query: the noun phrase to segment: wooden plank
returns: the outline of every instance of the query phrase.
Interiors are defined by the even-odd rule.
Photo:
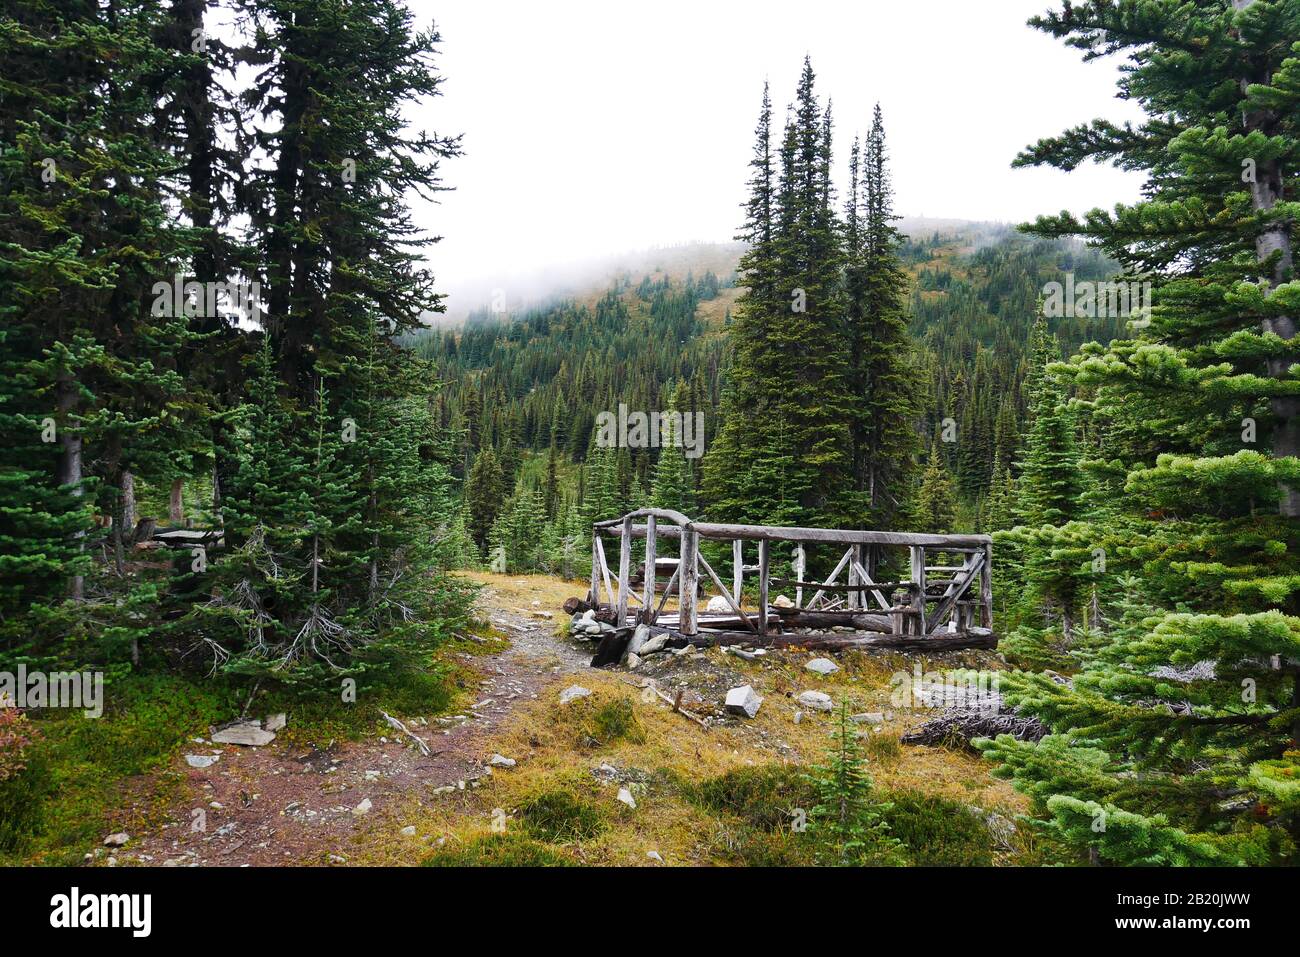
[[[794,564],[794,569],[797,581],[803,579],[806,573],[806,551],[802,542],[796,544]],[[795,603],[796,607],[802,607],[803,601],[803,590],[802,586],[796,586],[796,590]]]
[[[760,635],[766,635],[768,628],[769,550],[769,541],[762,538],[759,542],[759,593],[758,626]]]
[[[657,520],[655,516],[650,516],[647,520],[648,533],[646,537],[645,552],[644,596],[642,620],[648,624],[653,623],[655,617],[653,608],[654,604],[656,560],[656,540],[655,527]]]
[[[884,592],[886,586],[878,586],[870,589],[882,609],[887,610],[891,607],[891,603],[886,599]],[[855,558],[854,563],[856,567],[859,579],[868,585],[873,585],[872,577],[864,566]],[[866,605],[864,600],[863,606],[865,609]]]
[[[603,549],[599,534],[592,534],[592,558],[588,602],[593,605],[598,605],[600,601],[600,580],[599,563],[600,553]]]
[[[851,549],[852,553],[848,570],[848,581],[851,586],[856,586],[860,584],[859,570],[861,569],[863,544],[854,544]],[[846,596],[846,604],[850,610],[856,610],[865,603],[860,601],[861,597],[856,588],[849,590]]]
[[[611,584],[610,573],[603,543],[597,538],[599,556],[598,556],[602,580],[611,606],[615,604],[615,594]]]
[[[981,574],[980,615],[980,625],[991,631],[993,627],[993,597],[992,574],[992,543],[985,545],[983,553],[984,562]]]
[[[738,538],[732,541],[733,569],[733,593],[738,602],[743,594],[743,575],[744,571],[743,556],[743,540]]]
[[[624,517],[620,542],[620,558],[619,562],[617,615],[616,626],[621,627],[625,624],[628,610],[628,593],[630,589],[631,533],[632,517]]]
[[[967,592],[983,565],[983,555],[973,556],[964,573],[950,585],[937,606],[932,619],[933,625],[926,633],[931,633],[938,629],[957,601]]]
[[[660,601],[654,613],[656,622],[660,618],[669,596],[673,592],[678,580],[679,567],[674,570],[665,587]]]
[[[721,594],[733,610],[744,622],[746,626],[757,632],[757,626],[753,624],[735,599],[722,583],[720,579],[703,554],[698,554],[698,560],[700,564],[708,574]]]
[[[913,609],[915,613],[914,621],[920,635],[928,634],[926,627],[926,613],[925,609],[926,599],[925,591],[926,585],[925,556],[925,547],[921,545],[914,545],[910,547],[911,567],[911,577],[918,587],[917,591],[913,596]]]
[[[851,559],[853,553],[851,547],[841,558],[831,573],[821,587],[808,602],[806,607],[810,610],[814,608],[825,592],[825,586],[833,585],[840,573]]]
[[[695,634],[697,610],[696,606],[698,583],[697,546],[698,538],[688,527],[681,537],[679,572],[680,616],[680,630],[686,634]]]
[[[982,551],[984,545],[991,541],[986,535],[947,535],[863,530],[819,529],[800,527],[756,526],[695,522],[688,524],[703,540],[733,540],[737,538],[756,541],[765,539],[770,541],[890,545],[904,547],[918,545],[948,552]],[[604,536],[617,537],[622,533],[618,521],[611,523],[598,523],[593,526]],[[666,525],[658,530],[660,537],[673,538],[680,537],[683,529]],[[633,538],[645,537],[645,524],[634,524],[632,530]]]

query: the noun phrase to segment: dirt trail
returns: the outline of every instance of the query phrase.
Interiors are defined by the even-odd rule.
[[[485,748],[491,733],[518,703],[536,698],[544,687],[587,668],[591,654],[554,635],[561,616],[556,597],[574,591],[556,580],[474,576],[486,584],[479,601],[480,614],[512,642],[504,652],[464,659],[482,678],[477,698],[455,717],[396,715],[432,749],[425,757],[399,732],[334,744],[321,751],[278,742],[259,748],[193,743],[192,754],[221,754],[217,762],[204,769],[189,768],[179,756],[189,793],[187,803],[172,808],[172,821],[153,833],[137,836],[115,853],[101,852],[97,862],[172,866],[317,865],[348,863],[353,845],[378,826],[399,830],[405,823],[394,816],[413,799],[431,798],[436,788],[473,788],[491,755]],[[368,800],[369,811],[356,811]]]

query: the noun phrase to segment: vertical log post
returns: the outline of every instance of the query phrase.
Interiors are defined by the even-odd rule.
[[[864,559],[863,545],[855,544],[852,549],[852,558],[850,562],[848,584],[854,586],[865,584],[859,572],[859,568],[865,568]],[[867,593],[850,590],[847,594],[846,605],[851,610],[867,608]]]
[[[759,590],[758,626],[760,635],[766,635],[768,618],[769,561],[769,543],[767,539],[759,539],[759,560],[758,564]]]
[[[984,561],[980,576],[980,623],[982,627],[993,629],[992,552],[992,544],[984,544]]]
[[[925,618],[926,590],[925,546],[910,546],[911,566],[911,580],[918,587],[913,597],[913,608],[915,613],[913,621],[914,633],[920,635],[927,635],[927,631]]]
[[[678,631],[682,634],[690,636],[697,634],[697,618],[696,605],[698,585],[698,564],[697,560],[698,534],[689,527],[682,527],[679,560],[679,603],[680,607]]]
[[[646,528],[644,587],[644,599],[640,617],[647,624],[653,623],[654,617],[654,601],[656,570],[656,517],[652,515],[647,517]]]
[[[626,622],[630,584],[630,570],[632,531],[632,518],[629,514],[623,520],[621,528],[617,612],[616,627],[623,627]]]
[[[796,581],[804,582],[807,565],[805,546],[801,541],[795,545],[794,568]],[[795,603],[796,607],[802,607],[803,595],[803,591],[802,587],[796,586],[796,590]]]
[[[593,607],[600,604],[600,532],[593,527],[592,536],[592,557],[590,581],[590,588],[588,600]]]
[[[732,544],[733,556],[733,596],[738,604],[743,604],[742,596],[743,578],[743,541],[739,539],[734,539]]]

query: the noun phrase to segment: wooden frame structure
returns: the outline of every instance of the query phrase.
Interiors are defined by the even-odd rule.
[[[873,644],[904,648],[993,647],[991,537],[984,535],[953,535],[728,524],[699,522],[670,509],[642,509],[593,525],[592,562],[589,603],[611,609],[619,628],[642,624],[683,636],[697,644],[780,641],[787,628],[848,628],[876,634],[868,639],[845,638],[842,630],[833,635],[801,635],[799,643],[830,645]],[[876,581],[870,570],[878,567],[877,557],[886,548],[907,548],[909,577],[899,581]],[[807,545],[845,549],[825,581],[805,581]],[[732,567],[729,587],[700,551],[701,539],[732,542]],[[702,580],[727,602],[728,614],[700,613],[697,606]],[[772,577],[774,544],[791,544],[792,578]],[[741,592],[747,572],[757,572],[757,609],[745,610]],[[768,601],[772,587],[794,592],[793,604],[776,608]],[[644,560],[639,582],[634,577],[633,542],[644,539]],[[619,542],[617,578],[611,572],[604,541]],[[675,560],[659,556],[659,541],[677,540]],[[756,543],[757,564],[744,564],[746,543]],[[666,565],[674,568],[663,589],[658,588],[658,570]],[[678,612],[664,611],[669,597],[678,595]],[[927,563],[938,555],[943,564]]]

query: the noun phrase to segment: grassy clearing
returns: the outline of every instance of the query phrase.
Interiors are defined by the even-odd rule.
[[[208,736],[210,727],[223,724],[245,712],[254,718],[282,711],[292,714],[290,724],[278,737],[289,746],[322,748],[337,740],[355,740],[383,728],[381,713],[430,716],[449,713],[476,691],[478,674],[464,659],[501,650],[506,644],[500,635],[483,626],[469,631],[479,639],[459,638],[443,644],[425,667],[399,671],[369,685],[360,684],[356,703],[345,703],[341,695],[263,689],[251,695],[247,687],[224,679],[191,679],[183,676],[131,675],[106,685],[104,716],[90,720],[77,711],[30,713],[39,736],[25,754],[26,769],[0,784],[0,864],[75,865],[111,831],[144,832],[170,820],[169,810],[183,797],[185,785],[178,758],[194,738]]]
[[[804,713],[796,725],[794,695],[813,688],[850,700],[856,710],[886,710],[890,676],[911,660],[845,655],[841,672],[823,679],[802,670],[810,655],[792,652],[749,663],[713,650],[707,654],[716,666],[740,672],[766,699],[756,719],[704,729],[637,690],[638,674],[593,670],[577,679],[593,693],[561,706],[558,691],[574,679],[557,680],[498,729],[487,748],[518,759],[517,767],[495,772],[476,790],[441,796],[415,796],[398,814],[398,826],[414,824],[418,836],[403,839],[391,823],[371,830],[354,850],[353,863],[412,864],[497,860],[492,841],[501,841],[500,857],[536,852],[540,842],[568,864],[657,866],[653,851],[669,865],[795,865],[811,863],[812,846],[794,826],[794,811],[812,803],[805,768],[823,758],[835,722],[832,715]],[[1025,849],[1000,850],[971,805],[1014,819],[1026,804],[1005,782],[992,780],[978,758],[952,749],[901,747],[897,735],[921,714],[890,722],[880,734],[865,728],[863,741],[880,800],[891,804],[885,818],[909,847],[909,864],[1020,862]],[[628,788],[638,805],[634,810],[617,800],[619,788]],[[660,676],[663,688],[673,687],[672,675]]]

